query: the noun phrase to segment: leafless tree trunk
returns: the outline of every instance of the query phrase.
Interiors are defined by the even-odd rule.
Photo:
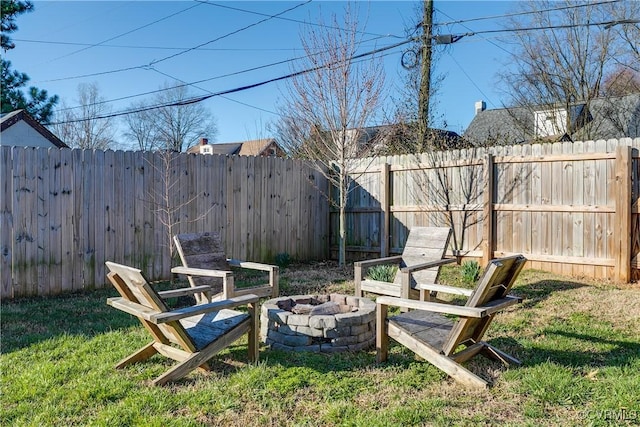
[[[135,109],[141,111],[123,116],[125,127],[124,136],[134,144],[135,148],[144,151],[151,151],[161,147],[157,147],[156,126],[153,116],[153,111],[144,111],[145,103],[138,103],[131,106]]]
[[[100,95],[97,83],[78,85],[77,92],[78,96],[77,101],[79,108],[69,108],[63,101],[57,122],[53,125],[54,131],[58,137],[71,147],[86,149],[109,149],[115,144],[115,133],[116,127],[114,119],[109,118],[97,119],[97,117],[108,115],[112,110],[103,102],[105,98]]]
[[[200,103],[187,103],[176,105],[191,98],[187,86],[176,84],[165,83],[161,91],[154,97],[150,103],[139,103],[130,107],[134,110],[141,110],[148,106],[167,105],[161,108],[151,109],[130,115],[126,120],[127,128],[126,135],[146,149],[152,148],[180,152],[195,144],[199,138],[204,137],[214,142],[217,128],[213,115]]]
[[[352,180],[352,172],[364,165],[355,159],[367,157],[375,147],[377,138],[372,138],[365,131],[375,120],[384,85],[384,76],[381,60],[375,57],[365,61],[352,59],[361,43],[356,15],[349,6],[345,9],[344,22],[340,22],[333,16],[331,25],[319,27],[309,27],[301,38],[307,61],[302,67],[314,71],[298,75],[290,80],[282,103],[279,107],[282,118],[275,126],[281,144],[293,156],[307,161],[326,176],[331,185],[338,189],[338,200],[328,199],[339,209],[339,264],[346,265],[346,239],[347,235],[345,210]]]
[[[179,231],[181,223],[192,223],[202,220],[210,212],[210,208],[194,217],[186,220],[180,217],[180,211],[190,205],[197,199],[197,195],[180,201],[179,196],[187,191],[186,186],[181,179],[185,167],[181,165],[185,155],[169,150],[159,150],[152,156],[160,161],[150,165],[158,182],[154,188],[149,190],[148,195],[150,206],[157,219],[164,229],[165,245],[168,249],[172,260],[176,257],[173,236]]]

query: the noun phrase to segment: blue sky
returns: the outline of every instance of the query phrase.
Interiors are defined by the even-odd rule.
[[[33,85],[58,95],[73,107],[79,83],[97,83],[103,98],[114,100],[156,90],[172,77],[188,83],[205,80],[189,90],[194,95],[204,95],[251,84],[288,74],[298,66],[293,62],[242,73],[238,72],[290,59],[300,55],[301,21],[316,22],[320,13],[327,21],[331,13],[342,13],[345,3],[337,1],[211,1],[207,2],[184,1],[34,1],[35,11],[17,17],[18,31],[12,34],[17,47],[5,54],[15,69],[28,73]],[[456,44],[436,47],[441,53],[437,69],[444,77],[438,98],[437,111],[448,129],[461,133],[473,118],[475,101],[485,100],[489,108],[501,107],[503,100],[495,75],[508,64],[508,45],[500,41],[497,34],[462,37]],[[231,142],[268,137],[267,124],[276,120],[275,108],[283,92],[282,83],[274,83],[203,102],[216,118],[219,131],[216,142]],[[406,35],[406,28],[418,22],[416,10],[422,3],[415,1],[358,1],[361,21],[366,24],[364,39],[377,39],[363,44],[363,51],[397,43]],[[502,15],[514,11],[515,3],[504,1],[436,1],[436,23]],[[503,28],[504,17],[449,25],[438,25],[435,31],[444,35]],[[387,83],[392,91],[400,82],[402,48],[397,48],[384,57]],[[110,103],[113,112],[124,110],[133,102],[146,97],[133,97]],[[281,16],[287,19],[265,18],[295,7]]]

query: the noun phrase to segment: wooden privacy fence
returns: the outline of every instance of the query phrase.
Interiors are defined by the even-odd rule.
[[[394,156],[365,160],[366,168],[355,170],[347,217],[348,241],[347,250],[351,258],[384,256],[401,251],[411,226],[453,225],[454,235],[450,250],[487,262],[489,258],[519,253],[528,257],[530,267],[567,275],[626,281],[640,278],[640,220],[638,196],[640,192],[640,139],[625,139],[483,148],[418,155]],[[337,212],[331,211],[331,240],[333,249],[337,242]]]
[[[323,259],[327,258],[328,212],[327,202],[318,190],[327,188],[326,180],[321,174],[295,161],[273,158],[137,152],[0,147],[0,261],[1,297],[55,294],[64,291],[100,287],[106,282],[104,261],[109,260],[141,268],[151,280],[169,278],[172,264],[169,234],[221,230],[228,256],[240,259],[269,262],[280,252],[298,259]]]

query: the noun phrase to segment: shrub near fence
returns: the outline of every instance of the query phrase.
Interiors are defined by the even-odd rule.
[[[167,219],[173,226],[173,233],[222,230],[227,256],[254,261],[273,262],[277,253],[286,253],[297,259],[323,259],[327,258],[328,204],[317,188],[326,189],[326,180],[322,175],[296,161],[274,158],[181,154],[173,154],[169,163],[167,153],[0,147],[0,260],[1,298],[53,294],[64,291],[100,287],[106,283],[104,261],[111,260],[141,268],[152,280],[169,278],[172,264],[166,227]]]
[[[412,226],[432,226],[453,225],[454,235],[451,250],[460,250],[464,256],[485,260],[520,252],[526,256],[531,267],[562,274],[624,281],[640,278],[640,220],[638,195],[640,191],[640,139],[595,141],[491,147],[431,154],[383,157],[363,161],[368,167],[356,172],[347,213],[350,258],[385,256],[401,252],[409,230]],[[335,249],[337,212],[331,211],[331,241]]]

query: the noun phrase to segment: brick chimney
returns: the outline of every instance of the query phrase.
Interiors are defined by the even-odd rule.
[[[208,139],[206,138],[201,138],[200,141],[200,145],[205,146],[203,145],[208,145]]]
[[[481,112],[486,110],[486,104],[485,102],[481,100],[482,101],[477,101],[475,104],[475,113],[476,115]]]

